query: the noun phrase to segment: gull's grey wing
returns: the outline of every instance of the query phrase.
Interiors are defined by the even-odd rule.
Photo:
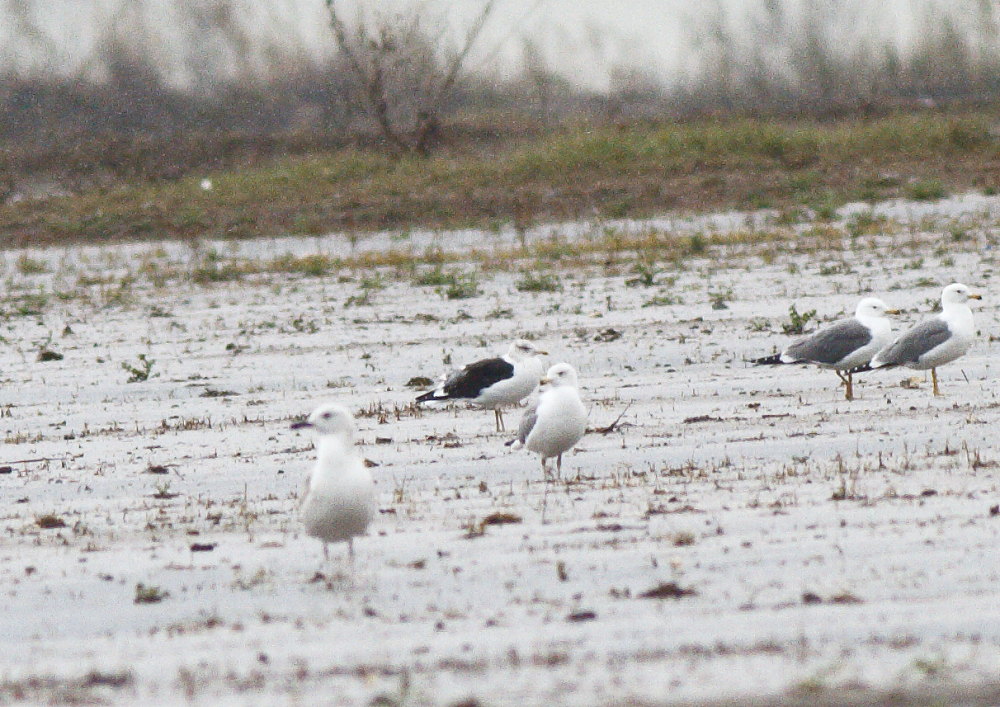
[[[792,344],[783,353],[798,361],[830,365],[834,365],[860,348],[869,344],[872,339],[872,332],[855,318],[838,321]]]
[[[930,351],[946,341],[951,335],[948,323],[936,317],[923,322],[904,334],[894,342],[878,353],[876,357],[880,365],[903,365],[916,362],[922,355]]]
[[[526,443],[526,439],[530,434],[536,423],[537,419],[537,414],[538,402],[537,400],[530,403],[521,419],[519,426],[517,439],[522,445]]]

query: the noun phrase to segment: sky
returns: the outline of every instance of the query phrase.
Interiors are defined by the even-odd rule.
[[[496,6],[468,66],[500,79],[520,72],[526,55],[533,55],[535,63],[586,90],[608,90],[621,75],[641,75],[664,85],[677,85],[698,74],[713,45],[713,31],[721,27],[741,43],[741,51],[766,50],[780,70],[782,43],[810,17],[824,28],[832,46],[848,51],[867,46],[905,49],[946,15],[954,18],[961,31],[974,33],[973,24],[983,0],[704,0],[496,0]],[[245,74],[280,75],[295,60],[321,61],[334,51],[323,0],[78,0],[0,0],[0,69],[22,74],[55,73],[73,77],[102,78],[101,48],[116,40],[151,60],[172,85],[193,88]],[[485,0],[340,0],[338,4],[347,18],[365,17],[370,21],[415,9],[426,16],[429,28],[442,28],[441,44],[455,46]],[[228,34],[217,30],[221,23],[232,28]]]

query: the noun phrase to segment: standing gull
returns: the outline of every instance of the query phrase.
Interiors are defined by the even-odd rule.
[[[585,433],[587,412],[579,396],[577,374],[574,368],[567,363],[558,363],[549,368],[541,383],[543,387],[537,401],[527,409],[520,423],[517,439],[509,443],[522,446],[540,455],[544,477],[549,477],[546,462],[548,458],[557,457],[557,476],[561,475],[561,456],[581,439]]]
[[[375,496],[373,480],[354,444],[355,425],[351,413],[341,404],[324,404],[316,409],[307,420],[294,423],[292,429],[310,428],[318,435],[318,459],[308,479],[306,489],[300,505],[302,520],[307,534],[323,541],[324,557],[328,559],[328,543],[347,541],[349,556],[353,558],[353,538],[364,533],[375,512]]]
[[[933,390],[933,395],[940,396],[936,368],[960,357],[968,351],[975,337],[973,314],[967,302],[971,299],[981,300],[980,294],[970,292],[966,284],[954,283],[944,288],[941,298],[942,310],[939,314],[922,322],[902,335],[874,356],[866,369],[872,369],[902,365],[916,370],[931,370]]]
[[[883,301],[874,297],[866,297],[858,303],[853,317],[836,321],[808,336],[795,341],[778,354],[753,360],[755,364],[772,364],[812,363],[820,367],[834,370],[844,386],[846,401],[854,400],[852,370],[869,362],[873,356],[891,341],[891,325],[885,314],[899,314],[898,310],[889,309]]]
[[[484,359],[467,365],[448,376],[441,386],[417,397],[415,401],[420,402],[460,399],[468,399],[479,407],[494,410],[497,430],[504,430],[501,406],[515,404],[532,394],[542,374],[542,364],[539,356],[548,353],[537,348],[528,340],[519,339],[512,343],[506,355],[501,357]]]

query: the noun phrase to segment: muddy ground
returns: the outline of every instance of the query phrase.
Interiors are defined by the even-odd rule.
[[[640,278],[629,261],[549,268],[560,290],[520,291],[521,271],[483,273],[478,297],[456,300],[387,269],[362,289],[363,273],[326,277],[272,273],[207,284],[142,277],[141,262],[183,270],[195,255],[183,244],[6,252],[7,317],[0,329],[3,517],[0,539],[0,701],[231,704],[651,704],[792,701],[952,700],[986,704],[996,698],[1000,650],[998,388],[992,371],[1000,308],[993,283],[1000,199],[971,197],[932,205],[890,204],[879,208],[887,220],[874,233],[820,250],[723,245]],[[980,336],[968,356],[940,370],[944,398],[933,398],[923,373],[881,370],[858,379],[856,401],[845,402],[834,373],[798,366],[759,368],[744,362],[786,344],[790,304],[820,322],[849,314],[860,297],[873,292],[904,311],[897,328],[928,316],[943,284],[961,279],[984,295],[975,312]],[[490,413],[453,405],[417,410],[409,380],[503,351],[513,336],[526,336],[579,370],[591,431],[565,461],[561,480],[545,482],[535,456],[506,448]],[[295,503],[312,458],[311,440],[288,425],[327,399],[346,403],[357,415],[363,452],[375,465],[380,512],[351,566],[341,548],[325,563],[319,543],[301,534]],[[334,236],[218,245],[220,257],[261,258],[280,253],[340,254],[351,246]],[[707,220],[672,219],[613,227],[703,232],[765,228],[767,216],[726,215]],[[429,243],[457,251],[506,234],[405,234],[417,250]],[[579,240],[608,223],[539,228],[531,237]],[[382,233],[353,246],[377,249],[404,236]],[[39,362],[43,348],[64,358]]]

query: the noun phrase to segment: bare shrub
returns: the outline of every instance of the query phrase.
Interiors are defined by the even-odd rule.
[[[325,0],[339,51],[357,82],[355,99],[371,117],[393,151],[427,154],[432,140],[440,126],[442,111],[463,69],[463,65],[494,8],[496,0],[487,0],[466,33],[462,45],[449,53],[436,49],[443,45],[444,25],[439,23],[439,29],[431,30],[429,17],[419,9],[407,14],[377,15],[370,28],[361,15],[351,28],[343,21],[335,0]]]

